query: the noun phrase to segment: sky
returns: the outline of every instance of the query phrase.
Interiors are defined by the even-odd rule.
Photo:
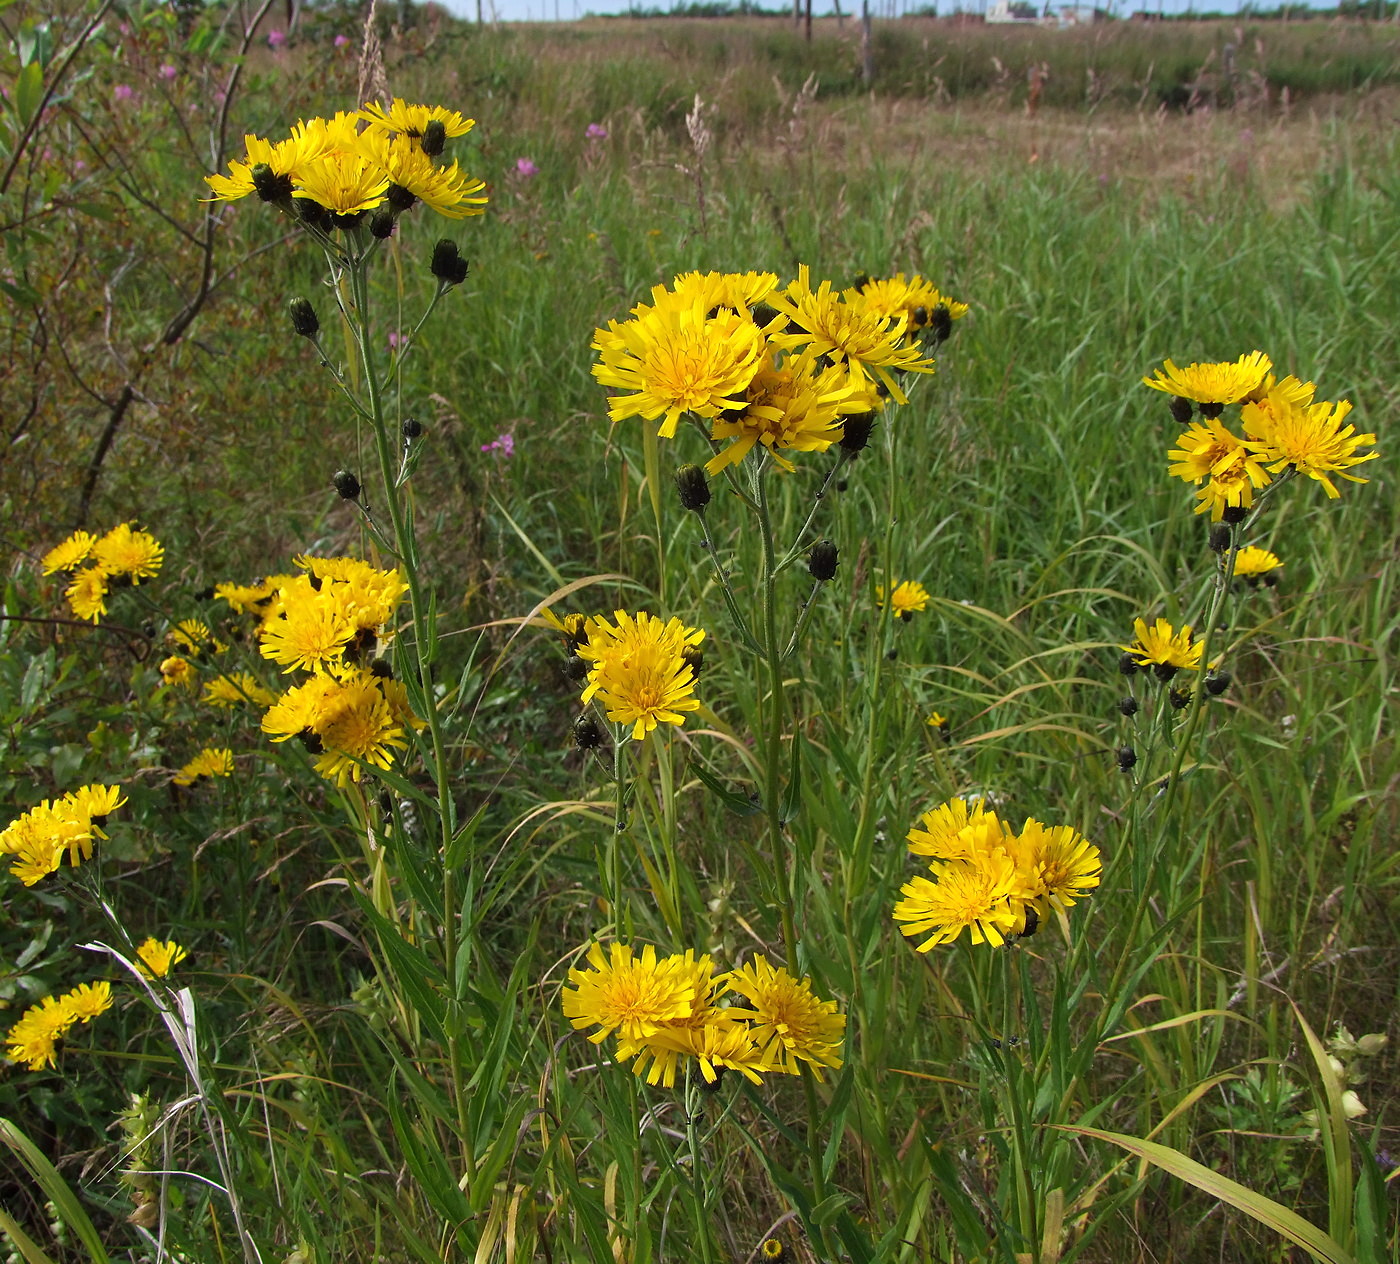
[[[573,20],[589,13],[626,13],[629,0],[481,0],[489,18],[494,7],[495,19],[506,21]],[[1160,6],[1165,13],[1185,12],[1190,8],[1228,13],[1238,10],[1242,0],[1161,0]],[[437,0],[452,13],[472,19],[476,17],[476,0]],[[958,5],[968,10],[977,10],[984,0],[939,0],[940,11],[951,12]],[[1119,0],[1119,9],[1147,8],[1155,11],[1159,6],[1158,0]],[[922,8],[933,0],[892,0],[898,10]],[[669,0],[634,0],[635,8],[669,7]],[[814,12],[830,11],[830,0],[813,0]],[[872,11],[887,10],[891,0],[872,0]],[[860,0],[843,0],[843,9],[849,13],[853,6],[858,8]],[[1280,0],[1257,0],[1255,7],[1273,7]],[[779,8],[775,0],[758,0],[767,8]],[[1335,8],[1335,0],[1326,0],[1325,4],[1316,7]],[[1051,0],[1053,8],[1071,0]]]

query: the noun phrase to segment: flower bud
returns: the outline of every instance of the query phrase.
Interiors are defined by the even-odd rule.
[[[1164,683],[1170,682],[1176,675],[1179,669],[1176,665],[1168,663],[1160,663],[1154,663],[1152,668],[1153,673],[1158,680]]]
[[[571,654],[565,659],[563,670],[567,679],[576,684],[582,683],[588,676],[590,669],[590,663],[577,654]]]
[[[919,305],[914,308],[910,314],[910,325],[915,328],[921,328],[928,325],[930,321],[929,309],[923,305]]]
[[[441,239],[436,244],[433,251],[430,268],[433,274],[444,287],[458,285],[464,282],[468,274],[468,262],[460,256],[457,244],[449,239]]]
[[[404,438],[408,440],[412,440],[420,437],[423,432],[422,424],[416,419],[412,417],[408,417],[403,420],[401,424],[401,432]]]
[[[1356,1049],[1358,1054],[1364,1057],[1370,1057],[1379,1054],[1386,1046],[1388,1042],[1387,1036],[1383,1033],[1371,1033],[1358,1038],[1356,1042]]]
[[[682,660],[692,669],[692,679],[698,679],[704,666],[704,657],[703,650],[698,646],[689,645],[682,652]]]
[[[1182,688],[1169,690],[1169,701],[1174,710],[1182,710],[1190,704],[1191,698],[1191,693],[1189,689]]]
[[[1128,695],[1120,699],[1117,705],[1119,712],[1126,717],[1131,717],[1137,714],[1139,708],[1139,704],[1135,697]]]
[[[606,733],[593,715],[587,714],[581,716],[574,722],[573,729],[574,742],[578,749],[585,750],[599,749],[606,743]]]
[[[1226,671],[1219,671],[1207,677],[1205,681],[1205,687],[1207,694],[1213,697],[1218,697],[1224,694],[1232,683],[1232,675]]]
[[[1172,396],[1170,403],[1170,410],[1173,420],[1183,426],[1189,424],[1194,412],[1193,402],[1181,396]]]
[[[1242,505],[1226,506],[1222,513],[1222,521],[1227,524],[1234,525],[1241,523],[1249,516],[1250,509]]]
[[[357,500],[360,494],[361,486],[357,478],[352,472],[345,470],[338,470],[333,477],[333,486],[343,500]]]
[[[1211,525],[1208,538],[1208,547],[1218,554],[1226,552],[1230,547],[1233,533],[1230,525],[1224,522],[1220,522]]]
[[[420,147],[425,154],[430,157],[437,157],[443,153],[447,139],[444,123],[439,119],[430,119],[424,128],[420,140]]]
[[[1202,417],[1208,420],[1218,418],[1224,411],[1224,403],[1211,401],[1211,402],[1199,402],[1199,410]]]
[[[1137,756],[1135,750],[1132,746],[1124,746],[1118,748],[1115,754],[1116,764],[1120,771],[1127,772],[1133,768],[1137,761]]]
[[[369,667],[371,676],[377,679],[387,679],[392,680],[394,676],[393,668],[390,662],[382,657],[377,657],[371,660]]]
[[[318,335],[320,328],[319,318],[311,302],[304,297],[296,297],[289,302],[289,312],[294,332],[301,337],[312,339]]]
[[[390,211],[381,209],[375,211],[370,220],[369,229],[372,236],[379,240],[384,240],[390,237],[393,233],[396,221],[395,215]]]
[[[701,513],[710,502],[711,496],[705,471],[699,466],[692,464],[684,464],[677,469],[675,475],[675,483],[682,507],[686,510]]]
[[[1126,677],[1131,677],[1139,671],[1139,663],[1133,654],[1125,651],[1120,657],[1118,667],[1119,672]]]
[[[874,412],[868,412],[845,417],[840,445],[845,454],[853,455],[864,449],[868,443],[874,427],[876,418]]]
[[[820,583],[826,583],[834,578],[839,563],[838,548],[829,540],[822,540],[812,547],[808,560],[808,570],[812,578]]]

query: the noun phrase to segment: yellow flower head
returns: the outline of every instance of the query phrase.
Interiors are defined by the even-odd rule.
[[[175,941],[158,941],[153,937],[149,937],[137,947],[138,967],[147,979],[166,978],[177,963],[187,958],[188,951]]]
[[[723,273],[713,271],[708,273],[690,272],[676,276],[669,294],[661,287],[654,287],[653,296],[656,306],[689,307],[704,313],[720,306],[744,314],[765,301],[777,289],[777,275],[767,272]],[[639,305],[633,313],[640,316],[647,309]]]
[[[484,182],[470,177],[454,162],[448,167],[437,166],[415,140],[405,132],[394,136],[372,129],[360,137],[359,149],[373,164],[387,175],[390,181],[389,200],[397,209],[408,209],[416,199],[451,220],[483,214],[487,201]]]
[[[205,748],[182,767],[173,779],[175,785],[190,786],[200,777],[230,777],[234,771],[233,754],[229,748]]]
[[[1156,370],[1153,378],[1143,377],[1142,382],[1149,387],[1202,405],[1202,414],[1208,417],[1218,416],[1223,406],[1240,402],[1260,387],[1273,364],[1268,356],[1256,350],[1234,362],[1194,363],[1180,369],[1168,358],[1163,368]]]
[[[842,438],[844,415],[872,411],[878,398],[868,386],[854,382],[842,366],[825,366],[810,348],[793,357],[768,356],[745,390],[745,407],[720,413],[713,420],[711,434],[714,440],[734,439],[733,444],[706,463],[706,471],[712,475],[741,460],[758,444],[767,449],[779,467],[790,472],[796,468],[781,454],[785,451],[824,451]]]
[[[1246,546],[1238,550],[1235,559],[1234,574],[1236,578],[1243,579],[1255,587],[1261,582],[1271,585],[1277,582],[1277,571],[1283,567],[1283,563],[1279,557],[1271,551],[1255,546]]]
[[[112,1006],[111,986],[109,982],[102,981],[97,983],[79,985],[59,998],[59,1005],[69,1018],[70,1023],[87,1023],[108,1010]]]
[[[1159,617],[1150,629],[1142,618],[1136,618],[1134,625],[1136,639],[1134,643],[1120,647],[1133,657],[1140,667],[1153,667],[1159,679],[1168,680],[1178,670],[1200,670],[1203,645],[1194,641],[1191,627],[1185,624],[1179,631],[1166,619]]]
[[[261,685],[250,672],[231,672],[217,677],[205,684],[201,702],[225,710],[245,703],[265,708],[272,706],[276,699],[270,692]]]
[[[597,1028],[588,1038],[598,1044],[615,1031],[619,1038],[639,1045],[653,1036],[662,1025],[690,1018],[698,1001],[693,964],[678,956],[658,962],[654,948],[647,944],[640,957],[634,957],[631,945],[611,943],[606,956],[600,943],[591,943],[587,955],[589,968],[569,970],[569,986],[563,990],[563,1012],[575,1029]]]
[[[763,363],[766,346],[762,333],[749,317],[723,308],[712,316],[687,306],[678,310],[657,308],[636,319],[596,331],[593,346],[601,355],[591,371],[600,383],[626,393],[614,395],[608,410],[614,422],[639,414],[647,420],[662,418],[660,437],[673,438],[681,415],[688,411],[707,419],[726,409],[745,408],[744,392]]]
[[[587,683],[581,699],[585,705],[596,696],[613,722],[633,726],[633,738],[640,740],[660,723],[683,724],[685,712],[698,710],[700,704],[693,694],[703,630],[686,627],[675,617],[664,623],[643,611],[635,616],[617,610],[615,624],[600,616],[589,621],[587,642],[578,646],[577,654],[590,664]]]
[[[808,345],[815,354],[849,365],[853,380],[863,385],[873,373],[900,405],[909,400],[891,371],[933,373],[933,361],[924,359],[918,345],[906,342],[908,319],[905,315],[884,315],[862,303],[847,303],[824,279],[816,291],[811,290],[808,265],[800,265],[798,278],[783,293],[773,295],[768,303],[796,327],[793,333],[773,334],[774,344],[786,348]]]
[[[988,810],[981,799],[969,800],[956,798],[922,815],[921,822],[923,828],[915,827],[907,835],[908,850],[913,854],[944,860],[971,860],[999,849],[1007,850],[1011,833],[995,813]]]
[[[293,198],[309,199],[333,214],[347,216],[374,209],[383,203],[391,182],[389,175],[363,153],[331,149],[313,160],[299,164]]]
[[[321,583],[318,587],[308,576],[297,576],[280,590],[281,615],[266,622],[260,630],[262,655],[280,664],[284,671],[315,670],[342,659],[345,649],[356,632],[354,611],[341,586]]]
[[[934,880],[916,875],[900,889],[904,898],[895,904],[893,916],[905,936],[929,935],[915,950],[923,952],[939,944],[953,942],[967,929],[974,944],[1002,945],[1021,919],[1021,903],[1012,901],[1020,886],[1015,864],[1005,851],[998,849],[975,859],[931,864]]]
[[[253,175],[253,168],[264,165],[270,169],[270,179],[263,186],[263,192],[270,195],[267,200],[290,197],[292,190],[292,176],[299,164],[309,156],[304,131],[294,128],[293,136],[281,141],[271,142],[252,134],[245,135],[245,157],[244,161],[232,160],[228,163],[229,175],[214,174],[203,177],[214,195],[208,201],[240,199],[259,191]]]
[[[955,321],[964,317],[969,309],[968,304],[956,301],[942,294],[937,286],[916,274],[907,281],[901,271],[891,278],[870,280],[858,288],[844,291],[847,302],[863,305],[868,311],[885,316],[907,316],[910,328],[918,329],[930,324],[939,305],[947,308],[949,319]]]
[[[84,530],[78,530],[45,554],[41,561],[43,575],[50,575],[56,572],[74,570],[88,560],[96,543],[96,537]]]
[[[197,674],[192,664],[183,656],[173,655],[161,661],[159,668],[163,683],[167,686],[177,688],[191,688],[195,681]]]
[[[147,532],[132,529],[128,522],[116,526],[94,544],[93,557],[98,567],[109,577],[126,576],[135,584],[139,584],[141,579],[153,577],[158,573],[163,559],[163,547]]]
[[[749,1001],[751,1011],[739,1011],[752,1024],[754,1037],[768,1063],[776,1070],[797,1074],[805,1062],[821,1080],[820,1067],[839,1068],[842,1064],[840,1049],[844,1036],[846,1020],[834,1001],[819,1000],[812,992],[810,979],[796,980],[785,968],[775,968],[760,954],[725,977],[729,988]]]
[[[106,573],[98,566],[90,566],[77,571],[65,591],[65,596],[74,617],[98,623],[100,616],[107,614],[106,601],[108,590],[108,579]]]
[[[411,104],[395,97],[387,110],[377,102],[367,102],[356,116],[368,123],[370,131],[381,133],[398,132],[415,139],[421,138],[429,122],[436,120],[443,125],[445,136],[450,139],[466,135],[474,126],[476,121],[444,107]]]
[[[895,619],[907,619],[915,612],[925,611],[931,596],[919,581],[902,581],[893,588],[890,597],[890,606]],[[883,608],[885,603],[885,589],[880,585],[877,589],[877,605]]]
[[[6,1055],[10,1061],[26,1064],[28,1070],[40,1070],[55,1063],[57,1043],[72,1025],[73,1019],[57,998],[49,996],[26,1010],[8,1032],[5,1041],[7,1046]]]
[[[1015,841],[1014,856],[1020,876],[1021,898],[1033,904],[1041,917],[1068,908],[1099,885],[1102,866],[1098,849],[1070,826],[1048,826],[1028,818]]]
[[[1266,405],[1247,403],[1241,413],[1243,423],[1261,462],[1274,474],[1289,468],[1322,484],[1329,499],[1341,495],[1329,476],[1333,473],[1350,482],[1363,483],[1369,480],[1346,471],[1379,455],[1374,451],[1364,452],[1360,449],[1373,447],[1376,441],[1375,434],[1359,434],[1353,425],[1343,423],[1353,406],[1347,401],[1300,404],[1270,400]]]
[[[751,1025],[740,1018],[746,1011],[710,1005],[702,1011],[700,1017],[686,1022],[663,1025],[650,1037],[636,1046],[620,1040],[617,1055],[620,1061],[635,1056],[634,1074],[645,1077],[649,1084],[674,1087],[678,1073],[688,1059],[695,1059],[705,1084],[716,1084],[724,1067],[736,1070],[754,1084],[761,1083],[761,1075],[777,1069],[769,1063]]]

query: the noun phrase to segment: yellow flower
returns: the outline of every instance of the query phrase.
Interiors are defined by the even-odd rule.
[[[681,415],[688,411],[707,419],[724,410],[745,407],[744,392],[762,364],[766,348],[763,335],[752,320],[729,309],[721,309],[712,317],[688,306],[677,310],[660,307],[626,323],[610,322],[608,330],[596,330],[593,347],[602,357],[591,371],[601,384],[629,393],[616,395],[609,402],[609,415],[614,422],[639,414],[650,421],[661,417],[660,437],[673,438]]]
[[[895,905],[893,915],[904,935],[912,937],[929,933],[929,937],[915,947],[921,953],[939,944],[953,942],[967,929],[974,944],[1002,945],[1021,917],[1021,905],[1012,901],[1020,886],[1015,864],[1005,851],[998,849],[975,860],[959,860],[930,865],[935,881],[916,875],[900,889],[904,898]]]
[[[1201,405],[1202,416],[1217,417],[1224,406],[1242,401],[1262,385],[1273,363],[1268,356],[1257,350],[1233,362],[1193,363],[1181,369],[1167,358],[1162,369],[1156,370],[1155,377],[1141,379],[1145,385]]]
[[[137,947],[138,967],[147,979],[165,978],[169,975],[173,967],[188,956],[187,950],[175,941],[158,941],[153,937],[149,937]]]
[[[107,614],[106,599],[108,591],[107,576],[99,566],[93,566],[78,570],[65,591],[65,596],[75,617],[97,623],[100,616]]]
[[[872,373],[901,405],[909,402],[892,371],[933,373],[933,361],[924,359],[918,345],[905,342],[909,319],[903,315],[885,315],[860,303],[848,303],[832,291],[831,282],[824,280],[816,291],[811,290],[809,267],[800,265],[798,278],[781,294],[774,294],[768,304],[788,318],[797,331],[773,335],[772,342],[783,348],[809,345],[814,353],[848,365],[855,383],[864,384]]]
[[[954,798],[941,806],[923,814],[921,820],[923,828],[913,827],[907,835],[908,849],[913,854],[944,860],[969,860],[1009,846],[1010,832],[993,811],[987,810],[982,800]]]
[[[357,628],[350,607],[342,598],[343,590],[334,585],[315,585],[307,576],[299,576],[283,587],[280,594],[281,616],[268,621],[260,631],[262,655],[278,663],[288,672],[299,669],[312,670],[340,661]]]
[[[41,561],[43,575],[50,575],[56,572],[73,570],[89,559],[97,538],[85,530],[78,530],[45,554]]]
[[[1200,669],[1203,645],[1193,641],[1191,625],[1184,625],[1179,631],[1166,619],[1159,617],[1150,629],[1142,618],[1136,618],[1134,625],[1136,639],[1133,644],[1119,646],[1133,657],[1140,667],[1153,667],[1157,676],[1163,680],[1168,680],[1180,669],[1196,671]]]
[[[182,767],[173,779],[175,785],[190,786],[200,777],[230,777],[234,769],[232,750],[226,748],[205,748]]]
[[[599,616],[589,621],[587,642],[578,646],[577,654],[590,664],[587,684],[580,700],[586,704],[597,695],[611,721],[633,726],[633,738],[640,741],[661,722],[683,725],[685,712],[698,710],[700,703],[693,695],[699,646],[705,634],[702,630],[685,627],[676,617],[664,623],[643,611],[635,616],[617,610],[616,625]]]
[[[861,304],[869,311],[886,316],[906,315],[911,328],[921,328],[930,324],[934,312],[940,305],[947,308],[949,320],[957,321],[967,314],[970,306],[941,294],[937,286],[916,274],[906,281],[902,271],[891,278],[870,280],[858,288],[845,291],[844,296],[848,302]]]
[[[1290,468],[1322,484],[1329,499],[1341,495],[1328,475],[1334,473],[1350,482],[1363,483],[1369,481],[1346,471],[1379,455],[1375,451],[1360,453],[1361,448],[1375,446],[1375,434],[1358,434],[1354,426],[1342,424],[1353,406],[1344,399],[1336,404],[1325,401],[1304,405],[1270,401],[1270,407],[1246,403],[1241,415],[1246,432],[1253,439],[1258,458],[1274,474]]]
[[[707,273],[691,272],[675,276],[670,294],[658,286],[653,289],[653,296],[657,306],[690,307],[703,313],[717,307],[725,307],[744,315],[764,301],[777,289],[777,275],[767,272],[723,273],[712,271]],[[640,316],[647,309],[639,305],[633,313]]]
[[[371,131],[380,133],[399,132],[416,139],[421,138],[429,122],[435,120],[442,123],[446,138],[456,138],[468,133],[475,124],[475,120],[463,117],[458,111],[450,111],[444,107],[408,103],[395,97],[387,110],[377,102],[367,102],[356,116],[368,123]]]
[[[1235,556],[1234,577],[1248,581],[1253,586],[1257,586],[1261,581],[1272,586],[1277,580],[1276,572],[1283,567],[1283,563],[1279,557],[1271,551],[1255,546],[1247,546],[1240,549]]]
[[[97,983],[79,985],[59,998],[59,1005],[69,1017],[70,1023],[87,1023],[107,1010],[112,1006],[111,986],[109,982],[102,981]]]
[[[205,684],[201,701],[211,706],[225,709],[246,703],[265,708],[272,706],[276,700],[273,694],[261,685],[252,674],[245,672],[231,672],[217,677]]]
[[[635,1054],[634,1073],[640,1077],[644,1074],[649,1084],[672,1088],[686,1057],[696,1059],[705,1084],[715,1085],[723,1068],[736,1069],[752,1083],[761,1083],[761,1075],[777,1069],[768,1061],[751,1025],[741,1019],[748,1011],[709,1006],[701,1020],[680,1024],[666,1024],[637,1046],[620,1043],[617,1056],[620,1061]]]
[[[169,687],[192,688],[197,674],[192,664],[183,656],[173,655],[161,661],[159,668],[163,683]]]
[[[435,165],[411,136],[405,133],[391,137],[385,133],[372,130],[360,137],[360,149],[372,163],[387,175],[393,187],[388,192],[389,202],[397,209],[408,209],[416,199],[448,218],[454,219],[483,214],[488,199],[482,194],[486,186],[482,180],[470,178],[454,161],[449,168]],[[395,188],[405,192],[396,194]]]
[[[123,523],[113,528],[94,544],[93,557],[98,567],[109,577],[126,576],[135,584],[139,584],[142,578],[154,577],[160,569],[163,557],[163,547],[147,532],[132,529],[130,523]]]
[[[312,200],[333,214],[348,216],[376,208],[384,202],[390,183],[390,176],[363,153],[330,148],[312,161],[299,163],[293,197]]]
[[[339,681],[337,690],[328,697],[314,728],[324,748],[314,765],[318,773],[342,786],[349,780],[361,781],[363,764],[387,770],[392,764],[394,750],[407,745],[402,724],[377,680],[367,672],[352,672]]]
[[[915,612],[921,612],[925,610],[930,599],[930,595],[920,582],[914,581],[902,581],[893,588],[890,598],[890,605],[895,619],[907,619]],[[885,601],[885,589],[880,585],[877,589],[877,605],[883,608]]]
[[[255,166],[266,165],[271,171],[271,180],[263,188],[273,197],[290,197],[292,190],[291,175],[306,155],[302,132],[294,131],[293,137],[277,142],[271,142],[252,134],[245,135],[245,157],[244,161],[232,160],[228,163],[229,176],[214,174],[203,177],[214,195],[207,201],[240,199],[258,191],[252,173]]]
[[[842,438],[844,415],[874,410],[878,401],[873,390],[854,382],[842,366],[824,366],[810,348],[793,357],[769,356],[746,388],[744,407],[719,413],[712,422],[711,438],[736,440],[705,465],[711,475],[741,460],[757,443],[766,448],[777,465],[790,472],[796,468],[781,453],[785,451],[824,451]]]
[[[50,996],[28,1008],[10,1029],[6,1037],[6,1055],[10,1061],[25,1063],[29,1070],[39,1070],[55,1064],[57,1043],[71,1026],[73,1020],[57,998]]]
[[[1100,884],[1102,863],[1098,849],[1070,826],[1047,826],[1033,819],[1027,819],[1020,833],[1015,837],[1014,856],[1020,875],[1021,899],[1033,904],[1040,916],[1048,916],[1052,910],[1063,911]]]
[[[725,977],[730,989],[747,999],[753,1009],[737,1011],[751,1022],[755,1040],[772,1069],[797,1074],[805,1062],[817,1077],[821,1081],[820,1067],[839,1068],[842,1064],[840,1050],[846,1023],[835,1002],[819,1000],[812,992],[810,979],[796,980],[784,967],[775,968],[760,954]]]
[[[634,958],[631,945],[611,943],[606,956],[601,945],[595,941],[586,952],[589,969],[571,969],[563,996],[563,1012],[576,1030],[597,1027],[588,1040],[599,1044],[615,1031],[621,1039],[638,1044],[651,1038],[661,1026],[691,1017],[697,1002],[693,963],[675,956],[658,963],[654,947],[647,945],[639,958]]]

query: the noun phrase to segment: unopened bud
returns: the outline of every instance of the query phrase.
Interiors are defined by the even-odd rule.
[[[369,229],[372,236],[379,240],[385,240],[391,236],[395,228],[396,218],[392,211],[380,209],[375,211],[369,222]]]
[[[950,310],[946,305],[940,303],[934,307],[929,318],[929,328],[934,341],[939,344],[945,341],[951,335],[953,324]]]
[[[692,669],[692,679],[698,679],[704,666],[704,654],[700,646],[685,646],[682,652],[682,660]]]
[[[1202,417],[1209,420],[1217,418],[1224,412],[1224,404],[1220,402],[1199,402],[1199,410]]]
[[[262,202],[283,202],[291,197],[293,188],[290,176],[276,174],[267,163],[257,163],[250,169],[250,178],[256,194]]]
[[[1230,548],[1232,539],[1232,529],[1230,525],[1224,522],[1214,523],[1210,528],[1208,539],[1208,546],[1214,553],[1224,553]]]
[[[299,336],[310,339],[316,337],[320,329],[319,319],[311,302],[304,297],[296,297],[289,302],[289,312],[294,332]]]
[[[418,438],[423,432],[422,424],[416,418],[410,417],[404,419],[401,424],[401,432],[404,438],[410,440]]]
[[[706,474],[702,468],[693,464],[684,464],[677,469],[675,475],[675,483],[682,507],[686,510],[699,513],[703,511],[710,502],[711,495]]]
[[[1180,710],[1185,708],[1190,704],[1191,696],[1189,689],[1173,689],[1169,691],[1169,701],[1173,709]]]
[[[468,274],[468,262],[461,257],[457,244],[449,239],[441,239],[435,244],[430,265],[432,273],[444,286],[458,285],[464,282]]]
[[[1241,523],[1249,516],[1250,510],[1241,504],[1234,506],[1226,506],[1222,513],[1222,521],[1227,524],[1234,525]]]
[[[1172,418],[1180,425],[1185,426],[1190,422],[1194,412],[1193,402],[1181,396],[1172,396],[1170,403],[1170,410]]]
[[[1230,673],[1226,671],[1219,671],[1207,677],[1205,683],[1206,692],[1211,696],[1216,697],[1223,695],[1229,688],[1233,679]]]
[[[1124,746],[1118,748],[1115,754],[1116,764],[1120,771],[1126,772],[1131,770],[1137,762],[1137,756],[1133,746]]]
[[[1139,671],[1139,663],[1133,654],[1125,651],[1120,657],[1118,667],[1119,672],[1126,677],[1131,677]]]
[[[845,417],[840,445],[845,453],[853,455],[864,449],[868,443],[874,428],[876,417],[874,412],[868,412]]]
[[[831,581],[835,576],[839,561],[838,548],[829,540],[822,540],[813,547],[808,559],[808,570],[812,578],[818,582],[823,583]]]
[[[605,743],[607,735],[595,717],[590,714],[585,714],[577,719],[573,726],[573,736],[577,748],[584,751],[601,748]]]
[[[357,500],[360,494],[361,486],[357,478],[352,472],[345,470],[338,470],[333,477],[333,486],[343,500]]]
[[[1139,704],[1135,697],[1128,695],[1120,699],[1117,705],[1118,709],[1123,716],[1130,717],[1136,715],[1139,709]]]

